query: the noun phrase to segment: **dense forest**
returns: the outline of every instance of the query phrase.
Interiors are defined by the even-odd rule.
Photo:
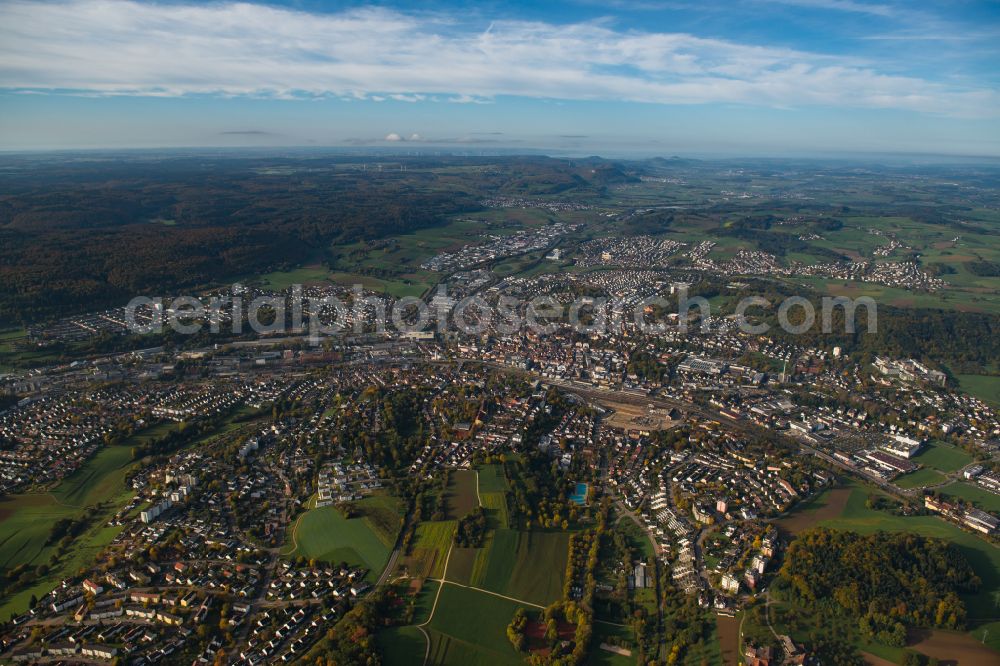
[[[946,363],[952,370],[977,372],[984,368],[991,368],[1000,356],[1000,315],[932,309],[900,308],[879,304],[875,329],[869,333],[867,310],[863,307],[858,307],[854,333],[845,332],[844,309],[838,306],[832,310],[832,333],[823,333],[819,321],[821,309],[817,307],[817,323],[810,330],[798,335],[786,333],[776,326],[772,328],[773,334],[803,344],[826,348],[841,346],[846,352],[855,352],[871,356],[878,354],[898,358],[928,359]]]
[[[331,241],[365,239],[438,224],[445,215],[477,207],[476,199],[466,193],[429,191],[395,179],[365,180],[356,174],[333,171],[320,175],[309,172],[278,177],[257,175],[241,165],[224,164],[212,170],[193,168],[186,176],[167,174],[146,177],[109,174],[106,182],[58,184],[41,180],[36,188],[0,197],[0,319],[22,321],[113,304],[117,306],[137,294],[152,291],[161,293],[235,279],[290,266],[321,256]]]
[[[885,644],[900,646],[905,643],[906,627],[910,625],[955,629],[965,628],[966,609],[958,593],[973,592],[979,588],[980,580],[962,554],[948,541],[911,534],[876,533],[871,535],[860,535],[852,532],[815,528],[799,535],[789,546],[780,575],[789,582],[794,598],[808,608],[830,607],[857,619],[862,633]]]
[[[3,192],[0,196],[0,321],[23,323],[126,302],[136,294],[152,291],[164,293],[223,282],[327,258],[330,245],[378,238],[441,224],[449,214],[480,209],[483,197],[490,195],[531,195],[578,192],[601,197],[608,185],[629,178],[615,164],[595,158],[574,163],[542,157],[482,158],[390,158],[348,156],[244,157],[212,155],[145,156],[141,155],[81,159],[53,156],[50,161],[11,156],[3,175]],[[454,165],[471,170],[449,173]],[[488,168],[502,161],[504,169]]]
[[[463,548],[479,548],[483,546],[483,542],[487,531],[487,520],[485,510],[480,506],[476,508],[468,514],[459,520],[456,529],[454,541],[456,546]]]
[[[885,355],[896,358],[913,358],[947,364],[948,369],[958,373],[992,371],[1000,354],[1000,316],[990,313],[924,308],[898,307],[877,302],[876,318],[869,327],[868,310],[863,304],[856,307],[854,332],[847,332],[844,306],[836,305],[831,309],[830,332],[823,332],[823,303],[818,293],[805,294],[812,304],[816,317],[812,328],[800,333],[790,333],[782,330],[777,318],[777,304],[787,297],[804,295],[790,285],[768,280],[749,278],[754,294],[765,298],[773,307],[747,310],[747,318],[752,323],[763,322],[770,326],[768,334],[789,343],[830,350],[837,345],[845,352],[866,356]],[[725,292],[724,280],[708,276],[695,284],[690,291],[690,296],[715,297]],[[796,309],[788,314],[792,324],[799,323],[796,317],[800,312]]]

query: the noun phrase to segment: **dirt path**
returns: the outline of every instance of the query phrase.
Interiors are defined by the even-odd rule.
[[[280,551],[280,555],[289,555],[298,549],[297,538],[297,531],[302,519],[310,509],[308,504],[315,504],[315,500],[311,497],[307,502],[305,509],[296,519],[295,523],[293,526],[291,537],[291,549],[286,552],[284,549]]]
[[[439,581],[439,586],[430,612],[427,619],[422,623],[416,626],[424,636],[427,643],[423,664],[426,665],[429,658],[431,647],[431,639],[429,635],[423,628],[430,623],[433,618],[444,584],[444,581]],[[453,546],[452,543],[447,554],[442,576],[444,578],[446,577],[448,565]]]

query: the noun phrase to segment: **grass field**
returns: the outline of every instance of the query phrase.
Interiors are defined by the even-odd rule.
[[[312,265],[285,271],[277,271],[260,276],[259,280],[263,286],[275,290],[284,290],[296,284],[303,284],[316,283],[328,281],[330,271],[321,265]]]
[[[505,528],[509,527],[509,518],[507,506],[506,497],[504,493],[488,493],[480,492],[480,497],[482,501],[482,506],[485,508],[494,528]]]
[[[594,666],[634,666],[637,662],[637,656],[634,646],[632,631],[625,627],[598,621],[593,623],[593,636],[589,657],[585,663]],[[616,638],[618,644],[633,652],[632,656],[628,657],[599,648],[602,643],[612,644]]]
[[[418,628],[414,626],[402,626],[386,628],[377,634],[377,644],[383,659],[382,663],[393,666],[422,666],[426,647],[426,641]]]
[[[472,470],[457,470],[452,473],[446,496],[447,504],[447,517],[451,520],[457,520],[465,516],[479,505],[479,500],[477,494],[477,485],[476,472]]]
[[[826,633],[843,641],[850,641],[858,650],[886,660],[893,664],[899,663],[902,653],[901,649],[884,645],[878,642],[866,640],[858,634],[854,623],[846,616],[817,616],[789,602],[786,584],[781,580],[771,586],[771,616],[776,630],[802,642],[807,642],[817,623],[822,622]],[[745,630],[756,635],[765,635],[770,631],[764,623],[758,625],[750,620],[745,625]],[[748,614],[748,620],[753,616]]]
[[[805,530],[818,525],[820,521],[840,517],[848,501],[854,490],[854,486],[848,484],[843,486],[826,490],[795,507],[794,509],[775,521],[776,526],[790,538]]]
[[[786,584],[778,582],[771,586],[772,605],[771,610],[773,623],[778,632],[787,634],[800,641],[808,641],[809,635],[815,630],[817,622],[824,622],[829,635],[837,636],[852,642],[859,650],[884,660],[878,663],[900,664],[904,650],[866,639],[858,634],[855,623],[847,616],[825,616],[819,618],[789,602]],[[968,632],[918,629],[910,632],[907,648],[938,659],[940,663],[961,666],[1000,663],[1000,653],[996,652],[1000,642],[989,634],[1000,627],[1000,622],[979,626]],[[769,631],[764,627],[756,627],[757,633]]]
[[[993,512],[1000,512],[1000,496],[978,486],[963,482],[956,482],[938,489],[941,493],[960,498],[972,502],[982,509]]]
[[[457,583],[461,585],[475,585],[471,581],[476,567],[476,563],[482,554],[484,549],[478,548],[468,548],[456,546],[452,548],[446,578],[449,581]]]
[[[378,493],[365,498],[355,504],[383,544],[391,549],[395,544],[399,531],[402,526],[403,508],[399,499],[392,495],[385,493]]]
[[[968,610],[972,629],[965,634],[952,634],[948,632],[933,632],[928,650],[937,650],[939,645],[950,645],[958,641],[962,650],[977,650],[969,664],[988,663],[1000,663],[995,653],[978,653],[977,644],[981,646],[986,635],[985,645],[994,650],[1000,650],[1000,622],[991,620],[997,617],[1000,606],[1000,549],[944,520],[933,516],[903,517],[869,509],[865,506],[868,494],[881,494],[877,490],[859,482],[850,482],[826,491],[775,522],[785,532],[794,534],[818,525],[868,534],[878,531],[909,532],[945,539],[953,543],[965,556],[984,583],[979,593],[962,597]],[[897,663],[901,651],[874,643],[858,643],[858,648]],[[785,608],[792,618],[802,614],[795,608]],[[960,484],[953,484],[944,488],[953,488]],[[776,590],[772,586],[772,598]]]
[[[491,533],[488,537],[483,547],[477,550],[476,554],[469,577],[469,584],[476,587],[482,587],[488,570],[489,558],[492,547],[493,534]]]
[[[14,328],[8,329],[0,330],[0,354],[10,354],[14,352],[14,343],[19,340],[25,337],[27,333],[23,328]]]
[[[123,488],[125,475],[132,461],[132,452],[130,446],[114,446],[103,448],[87,463],[64,480],[52,491],[52,495],[58,503],[82,508],[96,504],[112,497]]]
[[[433,632],[429,663],[463,665],[470,664],[495,665],[524,663],[506,637],[506,628],[518,607],[517,603],[478,591],[453,585],[445,585],[441,592],[434,615],[429,627]]]
[[[485,589],[504,593],[515,569],[515,563],[521,534],[517,531],[508,529],[501,529],[495,531],[488,553],[488,561],[482,579],[478,584]]]
[[[426,580],[422,586],[416,597],[413,618],[413,624],[422,624],[429,620],[440,583],[432,580]]]
[[[934,469],[928,468],[923,468],[904,475],[896,479],[893,483],[900,488],[907,489],[918,488],[930,485],[935,485],[945,481],[946,477]]]
[[[482,547],[476,550],[469,577],[469,584],[481,587],[486,579],[491,554],[493,550],[493,544],[498,530],[505,530],[509,527],[506,502],[503,494],[497,493],[482,494],[483,505],[486,509],[489,528]]]
[[[0,340],[5,342],[14,339],[25,337],[27,333],[24,328],[8,328],[0,330]]]
[[[422,666],[427,643],[423,635],[416,625],[423,624],[429,617],[439,584],[433,581],[427,581],[417,595],[413,617],[413,624],[406,626],[396,626],[384,628],[377,633],[376,640],[384,664],[405,666],[409,665]]]
[[[509,528],[509,518],[506,497],[506,492],[510,488],[500,465],[489,464],[478,467],[478,484],[479,498],[482,505],[487,511],[493,529]]]
[[[878,302],[899,307],[922,308],[933,308],[951,310],[976,311],[1000,313],[1000,296],[993,294],[983,294],[955,289],[949,289],[936,292],[917,292],[895,287],[855,281],[836,280],[813,276],[796,276],[786,281],[792,284],[802,284],[828,295],[855,298],[862,296],[869,296]]]
[[[525,533],[507,529],[500,529],[495,532],[490,548],[485,573],[480,586],[486,589],[541,605],[546,605],[561,598],[568,552],[569,534],[562,532],[546,532],[534,531]]]
[[[409,563],[412,576],[419,577],[441,578],[443,576],[445,559],[453,538],[456,526],[456,521],[446,521],[430,522],[426,521],[420,523],[417,527]]]
[[[361,242],[333,247],[336,270],[329,279],[341,284],[352,284],[359,283],[370,289],[388,293],[394,296],[418,296],[436,282],[440,275],[419,268],[422,263],[442,251],[453,251],[466,244],[481,242],[483,233],[492,223],[462,218],[458,218],[441,225],[394,236],[388,242],[371,245]],[[377,270],[379,277],[368,275],[373,269]],[[490,229],[495,233],[505,233],[505,229]],[[503,222],[502,211],[496,221]]]
[[[54,524],[61,519],[80,517],[86,507],[100,505],[104,507],[86,530],[76,538],[70,551],[51,566],[49,574],[38,579],[33,585],[12,596],[1,595],[0,619],[25,610],[31,595],[42,596],[64,578],[95,559],[99,552],[117,535],[121,527],[105,527],[109,518],[132,497],[132,492],[124,486],[124,477],[132,461],[130,446],[104,447],[75,472],[61,482],[49,493],[37,493],[14,496],[0,502],[0,567],[12,568],[21,564],[49,564],[55,551],[55,545],[45,545]]]
[[[956,447],[941,443],[929,445],[911,460],[915,462],[936,470],[947,473],[956,471],[961,469],[973,461],[972,456]]]
[[[359,283],[363,288],[378,292],[382,292],[394,297],[421,296],[431,285],[430,279],[418,278],[389,279],[379,278],[357,273],[341,272],[331,272],[328,280],[344,286],[352,286]]]
[[[652,542],[646,532],[633,521],[626,516],[617,524],[617,528],[626,534],[632,547],[639,549],[642,553],[643,558],[649,560],[655,556],[655,550]]]
[[[131,448],[124,446],[104,447],[79,469],[61,482],[48,494],[37,493],[15,496],[0,502],[0,566],[10,568],[22,563],[37,564],[47,559],[48,553],[43,547],[54,523],[61,519],[79,516],[83,508],[109,501],[124,504],[132,494],[124,486],[123,480],[131,461]]]
[[[507,491],[509,487],[501,466],[497,464],[488,464],[478,467],[479,479],[479,493],[502,493]]]
[[[352,565],[368,568],[367,580],[374,581],[378,579],[388,559],[395,535],[391,535],[372,518],[363,503],[370,502],[370,508],[387,511],[387,502],[373,497],[359,503],[363,516],[346,519],[335,507],[327,506],[309,510],[298,519],[292,529],[291,542],[294,548],[290,553],[291,557],[304,557],[332,563],[346,562]]]
[[[1000,376],[974,375],[957,375],[961,388],[965,391],[995,407],[1000,407]]]

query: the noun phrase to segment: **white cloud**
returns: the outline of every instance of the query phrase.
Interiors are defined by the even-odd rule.
[[[854,0],[768,0],[766,1],[815,9],[822,9],[865,14],[884,17],[894,16],[897,12],[894,7],[888,5],[862,2],[858,2]]]
[[[613,100],[666,104],[730,103],[776,107],[823,106],[903,109],[962,116],[995,116],[1000,108],[998,91],[888,74],[850,59],[679,34],[616,30],[605,22],[560,25],[538,22],[498,21],[471,27],[447,16],[366,9],[324,15],[245,3],[195,5],[144,4],[122,0],[77,0],[38,3],[16,0],[0,3],[0,88],[112,95],[249,95],[281,98],[324,97],[409,101],[487,102],[502,94],[550,99]],[[797,0],[852,10],[876,6],[844,0]]]
[[[402,136],[397,133],[393,132],[388,134],[383,139],[388,142],[399,142],[404,140]]]

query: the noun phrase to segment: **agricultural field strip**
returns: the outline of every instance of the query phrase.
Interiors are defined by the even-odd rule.
[[[452,543],[446,556],[442,578],[438,579],[434,578],[428,579],[439,583],[431,611],[424,622],[416,626],[424,636],[427,642],[427,646],[423,663],[426,664],[430,654],[431,644],[431,638],[424,628],[432,622],[441,593],[444,588],[445,584],[449,584],[483,593],[488,594],[510,601],[541,609],[545,609],[544,606],[474,586],[461,584],[447,579],[448,566],[454,544]],[[483,507],[479,492],[479,472],[476,470],[476,492],[479,505]]]

